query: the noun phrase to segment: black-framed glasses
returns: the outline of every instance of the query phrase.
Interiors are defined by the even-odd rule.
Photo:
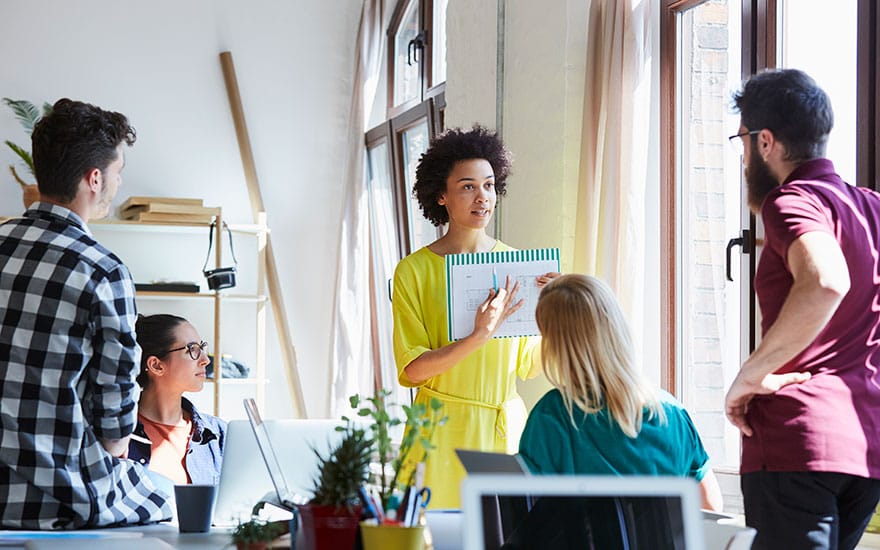
[[[199,342],[191,342],[182,347],[168,350],[160,354],[160,356],[164,356],[170,353],[177,351],[186,350],[190,357],[194,360],[198,360],[209,344],[205,341]]]
[[[760,133],[760,130],[754,130],[750,131],[747,131],[735,134],[728,137],[729,142],[739,156],[744,156],[744,147],[742,139],[746,136],[756,135]]]

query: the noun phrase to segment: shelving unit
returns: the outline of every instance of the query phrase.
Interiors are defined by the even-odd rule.
[[[211,326],[209,347],[214,358],[214,378],[208,380],[206,388],[211,389],[212,397],[206,401],[202,393],[187,395],[200,410],[209,410],[227,420],[246,418],[240,399],[231,396],[225,402],[223,387],[238,390],[239,397],[253,397],[261,409],[265,410],[266,385],[268,381],[266,370],[266,315],[270,300],[266,287],[268,229],[265,212],[257,212],[256,224],[227,224],[235,239],[236,256],[239,260],[236,288],[216,291],[201,291],[208,287],[201,270],[207,253],[206,233],[211,224],[155,222],[140,222],[121,220],[93,220],[88,224],[97,241],[119,256],[128,267],[136,283],[151,282],[158,279],[195,281],[200,285],[200,292],[136,291],[138,310],[142,313],[172,313],[189,319],[204,336],[206,326]],[[237,341],[228,347],[225,342],[232,328],[225,310],[238,304],[250,308],[253,321],[254,336],[251,347]],[[221,357],[226,348],[252,361],[246,361],[252,373],[248,378],[223,378]],[[218,208],[214,237],[214,268],[233,264],[231,255],[227,256],[228,237],[223,230],[221,212]],[[199,321],[202,306],[208,306],[210,311],[204,324]],[[243,254],[241,238],[249,238],[253,241]],[[13,218],[0,216],[0,223]],[[137,236],[136,242],[132,242],[131,236]],[[154,239],[160,244],[148,243]],[[162,308],[157,304],[170,304]]]
[[[257,224],[228,224],[234,239],[238,265],[235,288],[209,291],[202,272],[208,245],[206,240],[209,224],[161,222],[93,221],[88,225],[98,241],[118,255],[129,268],[136,283],[146,283],[161,280],[197,281],[201,290],[197,293],[156,291],[137,291],[138,311],[145,313],[172,313],[187,318],[204,335],[209,322],[211,336],[209,348],[214,358],[214,372],[204,392],[187,396],[201,409],[209,410],[227,420],[245,417],[240,398],[253,397],[261,408],[265,408],[266,364],[266,306],[270,302],[265,289],[266,245],[268,232],[265,214],[259,214]],[[228,249],[228,237],[222,227],[222,218],[219,208],[213,237],[214,260],[208,264],[213,268],[233,265]],[[223,378],[222,357],[227,349],[250,368],[249,378]],[[234,338],[227,342],[231,335],[245,334],[242,325],[253,327],[253,339]],[[207,408],[204,393],[210,390],[212,397]],[[243,246],[245,238],[253,241],[248,247]],[[250,315],[243,311],[242,307],[251,310]],[[229,313],[234,307],[238,315]]]

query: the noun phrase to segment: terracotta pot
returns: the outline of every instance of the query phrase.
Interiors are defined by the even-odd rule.
[[[307,504],[297,507],[301,520],[303,541],[306,550],[321,550],[325,549],[348,550],[353,548],[356,540],[361,516],[361,506],[357,505],[350,508]]]
[[[30,184],[22,186],[23,194],[23,202],[25,209],[29,208],[31,204],[39,200],[40,196],[37,184]]]

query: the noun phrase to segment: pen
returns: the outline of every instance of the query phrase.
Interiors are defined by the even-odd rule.
[[[497,274],[496,269],[493,265],[492,273],[493,281],[493,290],[497,293],[498,289]]]
[[[358,488],[359,497],[362,502],[365,509],[367,510],[368,514],[380,521],[382,518],[380,514],[376,508],[374,501],[368,493],[363,486]]]

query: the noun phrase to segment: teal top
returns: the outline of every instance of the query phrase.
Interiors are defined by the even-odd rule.
[[[666,421],[644,415],[641,430],[636,438],[629,438],[610,417],[605,409],[593,414],[585,414],[575,404],[573,413],[578,428],[573,425],[560,392],[555,389],[546,393],[530,412],[519,446],[519,453],[534,474],[652,475],[667,475],[694,478],[700,482],[709,468],[708,457],[695,427],[687,412],[677,400],[666,392],[660,392],[660,399],[666,415]]]

